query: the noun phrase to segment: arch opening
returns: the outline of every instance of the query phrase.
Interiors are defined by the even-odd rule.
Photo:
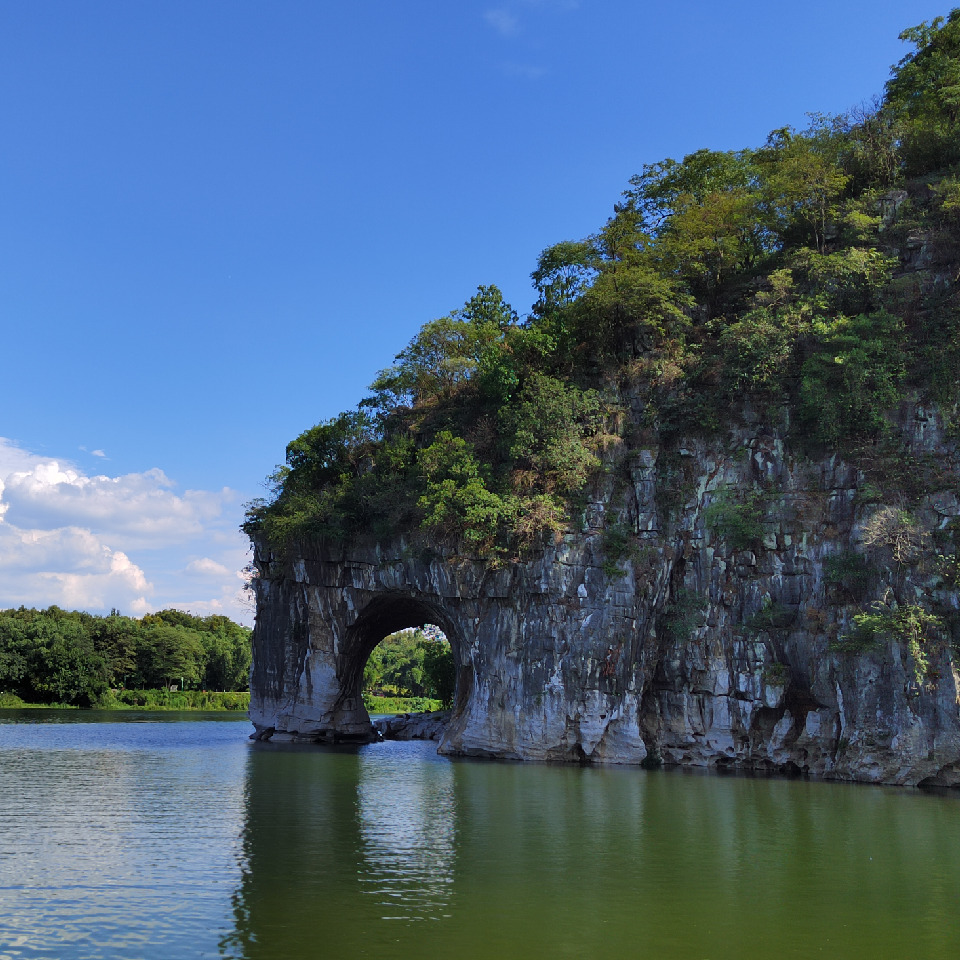
[[[362,692],[367,709],[372,713],[405,712],[419,712],[452,708],[456,677],[451,645],[440,628],[433,624],[425,624],[419,627],[403,629],[384,638],[373,649],[366,662],[363,673]]]
[[[349,714],[353,724],[370,724],[370,718],[363,700],[364,674],[373,653],[386,638],[426,628],[427,639],[448,642],[452,660],[449,669],[449,704],[458,712],[465,706],[468,694],[464,684],[465,673],[462,657],[465,647],[457,626],[439,605],[405,595],[377,596],[365,608],[347,631],[339,650],[337,671],[340,683],[339,709],[342,714]]]

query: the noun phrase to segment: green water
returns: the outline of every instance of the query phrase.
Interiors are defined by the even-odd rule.
[[[909,790],[608,768],[601,769],[450,761],[436,757],[431,744],[384,744],[349,750],[252,745],[246,723],[141,718],[150,722],[0,724],[0,958],[56,957],[419,958],[651,957],[655,958],[960,957],[960,798]]]

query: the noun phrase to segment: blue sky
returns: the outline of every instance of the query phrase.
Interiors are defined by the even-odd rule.
[[[21,603],[140,613],[170,605],[252,619],[239,596],[246,543],[237,531],[244,501],[263,493],[262,482],[298,432],[359,402],[367,385],[425,322],[460,306],[480,284],[496,283],[523,316],[533,300],[529,275],[542,248],[596,231],[641,165],[706,147],[729,149],[760,145],[772,128],[804,125],[806,111],[839,112],[881,92],[890,68],[908,49],[896,39],[901,29],[948,12],[949,6],[921,0],[812,0],[802,3],[616,0],[275,0],[169,0],[135,3],[124,0],[0,0],[0,350],[0,608]]]

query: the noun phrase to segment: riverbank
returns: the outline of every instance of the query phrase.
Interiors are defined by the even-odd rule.
[[[193,690],[175,691],[159,689],[135,690],[109,690],[93,707],[98,710],[209,711],[246,712],[249,707],[249,691],[209,691]],[[440,709],[441,701],[429,698],[376,697],[364,694],[364,702],[368,712],[381,714],[428,713]],[[27,703],[14,694],[0,692],[0,709],[82,709],[75,705],[62,703]]]
[[[409,713],[418,714],[435,712],[442,709],[442,702],[438,699],[423,697],[380,697],[364,694],[363,697],[364,705],[370,714],[404,714]]]
[[[249,692],[225,691],[199,691],[195,690],[173,691],[158,689],[144,690],[124,690],[110,691],[91,706],[98,710],[203,711],[247,712],[249,706]],[[29,703],[10,693],[0,693],[0,709],[61,709],[80,710],[76,705],[61,703]]]

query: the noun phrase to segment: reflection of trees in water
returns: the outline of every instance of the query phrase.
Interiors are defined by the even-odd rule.
[[[436,757],[431,744],[392,743],[348,750],[252,748],[247,769],[244,830],[237,856],[243,874],[234,902],[236,929],[222,943],[223,957],[247,959],[373,957],[594,957],[602,944],[604,956],[644,957],[717,956],[717,944],[735,944],[738,957],[806,958],[815,953],[844,957],[919,955],[937,960],[960,956],[956,909],[960,864],[956,801],[903,792],[871,791],[830,784],[525,764],[448,763]]]
[[[254,745],[247,760],[244,823],[236,856],[242,877],[233,898],[235,929],[221,942],[221,956],[251,959],[304,956],[305,945],[344,935],[350,920],[349,902],[356,901],[356,853],[358,842],[354,820],[357,758],[356,751],[334,751],[280,744]]]
[[[361,943],[368,947],[379,937],[392,943],[397,926],[385,919],[424,920],[449,915],[457,833],[452,764],[435,756],[435,744],[396,742],[355,749],[334,750],[278,745],[254,745],[246,770],[244,823],[236,854],[242,877],[233,897],[234,929],[220,942],[221,957],[254,960],[281,957],[353,955]]]
[[[422,744],[389,743],[361,751],[357,795],[361,859],[359,873],[362,892],[376,899],[383,919],[422,920],[449,916],[455,856],[456,815],[452,765],[446,761],[424,762],[408,755],[415,750],[422,756]]]

